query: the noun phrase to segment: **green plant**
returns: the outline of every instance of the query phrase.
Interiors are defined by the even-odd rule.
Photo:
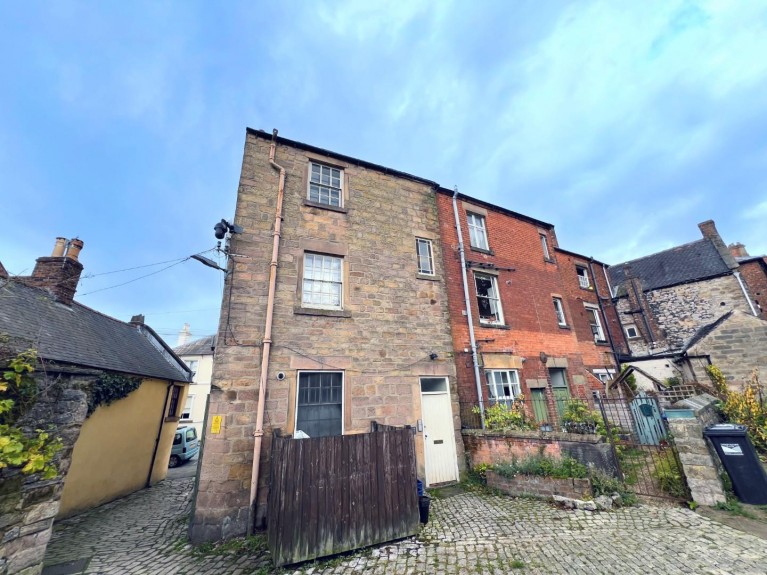
[[[24,433],[16,424],[21,416],[31,407],[37,394],[37,384],[31,375],[35,370],[37,355],[35,350],[30,349],[6,360],[3,365],[0,380],[0,415],[0,469],[8,467],[20,468],[23,474],[41,473],[46,480],[56,476],[57,470],[52,461],[56,453],[63,446],[58,438],[53,438],[45,431],[38,429],[32,435]]]
[[[635,374],[631,373],[624,380],[625,383],[629,388],[633,394],[636,394],[638,388],[637,387]],[[628,369],[629,365],[624,363],[621,367],[621,375]]]
[[[687,496],[686,482],[679,464],[672,449],[667,449],[661,453],[654,463],[654,468],[651,473],[652,477],[657,480],[662,491],[675,497],[683,498]]]
[[[494,465],[493,470],[506,477],[513,477],[517,475],[529,475],[558,478],[584,478],[588,476],[588,472],[586,466],[574,459],[566,456],[556,459],[541,455],[538,455],[518,460],[514,459],[510,462]]]
[[[602,422],[602,417],[598,412],[591,410],[585,401],[577,399],[570,399],[565,404],[562,414],[562,424],[565,430],[571,433],[582,434],[592,434],[596,432],[598,424]]]
[[[699,506],[700,505],[696,502],[692,500],[688,501],[687,502],[688,508],[693,511],[695,511]]]
[[[631,491],[627,489],[623,482],[616,478],[599,469],[592,469],[589,475],[592,485],[592,489],[594,496],[611,496],[617,493],[621,498],[622,505],[629,506],[633,505],[637,503],[636,495]]]
[[[677,376],[673,376],[665,379],[663,383],[665,387],[672,387],[677,386],[681,384],[681,379]]]
[[[92,384],[89,389],[88,406],[88,415],[92,414],[99,405],[108,405],[115,401],[122,399],[138,388],[141,384],[141,378],[132,376],[128,376],[116,373],[107,372],[100,375]]]
[[[705,369],[721,402],[720,408],[727,421],[747,426],[748,434],[756,449],[762,453],[767,453],[767,410],[758,376],[758,370],[754,369],[749,379],[742,391],[731,390],[727,387],[725,376],[717,366],[709,365]]]
[[[471,473],[478,479],[485,483],[486,479],[487,470],[491,468],[490,464],[483,463],[475,465],[471,470]]]
[[[519,430],[531,430],[536,427],[529,422],[525,413],[522,402],[520,397],[512,403],[510,407],[503,403],[496,403],[486,408],[484,412],[485,418],[485,424],[487,429],[496,431]],[[474,407],[472,411],[475,413],[480,413],[480,407]]]

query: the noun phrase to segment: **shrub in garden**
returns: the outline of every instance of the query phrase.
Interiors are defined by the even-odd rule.
[[[496,431],[519,430],[530,430],[535,429],[535,426],[529,422],[523,408],[522,401],[516,399],[510,407],[503,403],[496,403],[490,406],[485,409],[485,424],[487,429]],[[479,407],[474,407],[472,411],[477,414],[480,413]]]

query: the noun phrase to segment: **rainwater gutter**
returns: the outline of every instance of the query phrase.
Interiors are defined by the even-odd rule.
[[[281,234],[282,211],[286,170],[275,162],[276,142],[278,131],[274,129],[269,155],[269,163],[274,169],[279,171],[279,178],[277,202],[274,227],[272,256],[270,264],[270,270],[265,330],[262,343],[261,368],[255,430],[253,434],[254,438],[253,461],[252,466],[247,534],[251,535],[254,530],[261,448],[262,444],[265,398],[270,355],[273,316],[276,287],[276,275],[278,264],[279,246]]]
[[[472,358],[473,367],[478,397],[480,411],[481,425],[482,429],[485,429],[485,415],[482,388],[475,335],[474,331],[472,311],[467,278],[465,251],[457,204],[457,199],[458,191],[456,187],[452,199],[452,201],[455,223],[457,233],[461,267],[463,287]]]
[[[620,372],[620,364],[618,361],[618,354],[617,354],[610,327],[610,319],[606,313],[600,293],[593,266],[594,258],[592,257],[589,261],[589,269],[594,282],[595,293],[597,297],[599,308],[605,321],[605,326],[607,333],[607,335],[614,361],[619,374]],[[608,284],[608,290],[609,288],[609,282]]]

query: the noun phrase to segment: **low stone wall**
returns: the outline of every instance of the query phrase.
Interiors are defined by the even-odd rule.
[[[547,498],[557,495],[577,500],[590,499],[592,495],[592,489],[590,480],[586,478],[582,479],[569,478],[565,479],[527,475],[518,475],[511,478],[500,475],[492,470],[487,470],[487,487],[495,488],[511,496],[529,496]]]
[[[600,469],[615,477],[618,469],[610,446],[602,436],[552,432],[520,431],[496,432],[484,430],[462,430],[463,437],[469,468],[482,464],[491,465],[538,455],[543,455],[555,458],[569,456],[588,466]]]
[[[676,419],[669,419],[668,422],[690,490],[693,501],[701,505],[713,506],[726,500],[719,473],[720,473],[718,458],[712,451],[703,436],[703,428],[721,421],[715,407],[716,399],[706,394],[678,402],[674,407],[686,407],[694,410],[696,418]]]
[[[40,380],[48,386],[35,405],[20,423],[29,431],[51,425],[55,426],[54,435],[62,440],[63,448],[58,452],[54,461],[59,471],[59,476],[51,480],[44,480],[38,475],[24,476],[18,470],[6,469],[0,470],[0,575],[38,575],[42,570],[46,548],[51,536],[54,518],[58,512],[65,477],[70,465],[73,448],[87,414],[87,400],[85,392],[71,387],[85,384],[88,380],[75,377],[65,379],[59,378],[52,385],[50,380]]]

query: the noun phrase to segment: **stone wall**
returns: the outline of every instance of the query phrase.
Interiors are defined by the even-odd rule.
[[[254,525],[265,526],[271,432],[278,427],[285,435],[295,432],[298,372],[329,370],[343,373],[342,433],[369,431],[371,421],[392,425],[416,425],[421,416],[420,376],[448,377],[452,403],[451,421],[459,466],[464,462],[442,254],[433,186],[424,181],[328,155],[319,150],[281,139],[276,148],[276,162],[287,170],[265,414],[265,431]],[[228,276],[215,358],[213,384],[221,390],[211,392],[191,536],[197,542],[243,535],[247,530],[255,423],[271,255],[279,173],[269,165],[270,139],[249,131],[246,139],[235,220],[244,229],[231,240],[231,252],[248,257],[234,257],[234,272]],[[314,309],[303,305],[302,290],[305,257],[309,253],[343,258],[342,309]],[[343,169],[343,207],[323,207],[307,200],[309,162]],[[418,274],[415,238],[431,240],[435,275]],[[416,435],[419,476],[423,477],[423,433]],[[222,417],[219,433],[212,433],[210,423],[215,416]]]
[[[702,281],[655,290],[646,294],[647,302],[656,322],[665,334],[670,348],[679,349],[700,328],[713,322],[732,309],[749,312],[750,308],[737,280],[733,275],[727,275]]]
[[[569,456],[588,466],[601,469],[611,475],[616,475],[617,469],[611,447],[600,435],[584,435],[554,432],[550,433],[519,431],[496,432],[477,430],[463,430],[464,445],[466,450],[468,464],[470,468],[483,464],[491,465],[508,462],[512,460],[541,455],[556,458],[563,456]]]
[[[56,455],[55,463],[59,472],[59,476],[51,480],[44,480],[39,475],[25,476],[16,470],[0,469],[0,575],[35,575],[41,572],[47,544],[51,536],[54,518],[57,514],[66,475],[70,465],[73,448],[87,414],[87,400],[85,392],[76,388],[87,384],[89,380],[83,377],[60,375],[54,379],[54,375],[49,372],[47,378],[40,375],[37,379],[42,392],[37,403],[20,422],[23,429],[32,432],[37,428],[48,429],[51,424],[55,427],[54,435],[62,440],[63,448]]]
[[[487,486],[512,496],[529,496],[545,498],[550,498],[556,495],[579,500],[589,499],[593,496],[591,482],[588,478],[579,479],[575,478],[568,478],[564,479],[527,475],[518,475],[511,478],[503,476],[491,470],[487,470]]]
[[[767,375],[767,322],[748,313],[736,311],[720,325],[688,350],[688,355],[707,355],[712,363],[718,366],[726,377],[729,384],[739,388],[749,380],[754,369],[758,368],[764,382]],[[710,380],[705,372],[706,361],[691,361],[690,366],[697,381],[706,383]]]
[[[703,436],[703,426],[700,420],[689,418],[691,419],[672,419],[668,421],[691,494],[692,500],[702,505],[712,506],[726,500],[722,487],[718,469]]]

